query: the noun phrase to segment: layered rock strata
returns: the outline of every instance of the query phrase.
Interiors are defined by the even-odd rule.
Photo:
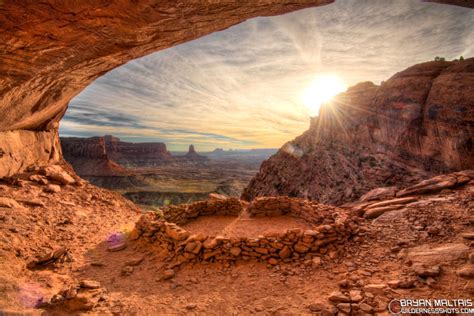
[[[362,216],[368,219],[373,219],[391,211],[403,210],[411,203],[418,203],[421,195],[432,194],[461,188],[466,185],[474,185],[474,170],[464,170],[462,171],[443,175],[439,175],[423,181],[409,187],[398,190],[393,188],[378,188],[371,191],[361,197],[359,201],[342,205],[342,207],[348,208],[357,215]],[[388,191],[392,194],[387,194]]]
[[[105,142],[103,137],[79,138],[70,137],[72,138],[61,137],[61,144],[64,157],[68,163],[72,165],[77,174],[83,177],[90,177],[97,176],[104,177],[125,176],[131,173],[114,161],[110,159],[106,149]]]
[[[282,147],[278,153],[263,163],[260,170],[241,196],[247,201],[259,196],[284,195],[308,198],[322,202],[338,204],[358,199],[361,195],[374,188],[386,186],[408,186],[429,175],[474,168],[474,57],[463,61],[441,62],[429,62],[416,65],[396,74],[379,86],[369,82],[359,83],[338,96],[331,102],[323,106],[318,117],[314,118],[308,131]]]
[[[109,157],[120,164],[126,166],[134,167],[141,166],[157,166],[172,162],[173,158],[171,154],[167,149],[166,144],[158,142],[137,143],[125,142],[122,141],[118,138],[107,134],[104,138],[106,150]]]

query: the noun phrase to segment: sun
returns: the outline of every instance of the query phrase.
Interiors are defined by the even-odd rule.
[[[335,75],[329,74],[320,75],[315,78],[306,89],[303,94],[303,101],[309,112],[310,116],[314,117],[318,115],[321,105],[329,101],[336,95],[340,93],[345,91],[347,88],[343,81],[339,77]]]

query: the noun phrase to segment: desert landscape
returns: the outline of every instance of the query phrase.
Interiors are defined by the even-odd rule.
[[[474,315],[474,58],[473,1],[335,1],[330,0],[233,2],[97,1],[69,2],[50,0],[37,2],[0,1],[0,115],[0,315],[406,315]],[[236,52],[225,45],[238,43]]]
[[[164,143],[131,143],[123,142],[109,134],[103,137],[81,138],[61,138],[62,151],[66,160],[78,175],[95,185],[116,191],[145,209],[174,204],[189,203],[207,199],[208,195],[212,193],[222,194],[232,197],[240,197],[244,189],[251,179],[258,171],[261,162],[277,151],[276,149],[233,150],[227,151],[218,149],[201,154],[196,153],[194,146],[190,144],[188,152],[180,152],[170,153]]]

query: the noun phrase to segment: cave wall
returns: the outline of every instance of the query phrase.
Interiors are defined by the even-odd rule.
[[[11,176],[15,174],[19,171],[24,170],[30,166],[38,166],[58,161],[62,158],[61,147],[59,141],[58,131],[55,129],[47,131],[39,131],[17,130],[0,132],[0,177]]]
[[[30,164],[60,159],[61,155],[58,146],[57,131],[59,123],[67,108],[69,101],[94,80],[110,70],[131,60],[229,27],[252,17],[277,15],[303,8],[328,4],[335,0],[230,1],[218,0],[213,1],[117,0],[43,0],[0,0],[0,148],[2,152],[0,177],[21,171]],[[470,6],[470,2],[448,1],[458,5]],[[20,152],[27,152],[23,160]],[[5,131],[19,131],[12,134]],[[48,151],[56,153],[47,156]],[[13,137],[15,145],[10,144]]]

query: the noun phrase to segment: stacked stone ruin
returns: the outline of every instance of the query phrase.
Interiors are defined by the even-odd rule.
[[[247,261],[252,259],[274,265],[281,263],[302,262],[320,256],[342,244],[359,233],[359,226],[360,218],[352,216],[338,208],[296,198],[282,197],[267,197],[256,199],[250,204],[235,198],[213,199],[186,205],[172,206],[164,208],[160,214],[150,213],[143,215],[137,223],[131,238],[159,245],[167,249],[172,267],[191,262],[233,262],[241,260]],[[196,235],[180,226],[200,216],[207,215],[219,215],[244,216],[275,216],[288,215],[303,219],[311,225],[312,229],[305,230],[291,227],[283,231],[253,238],[244,237],[210,236]]]

